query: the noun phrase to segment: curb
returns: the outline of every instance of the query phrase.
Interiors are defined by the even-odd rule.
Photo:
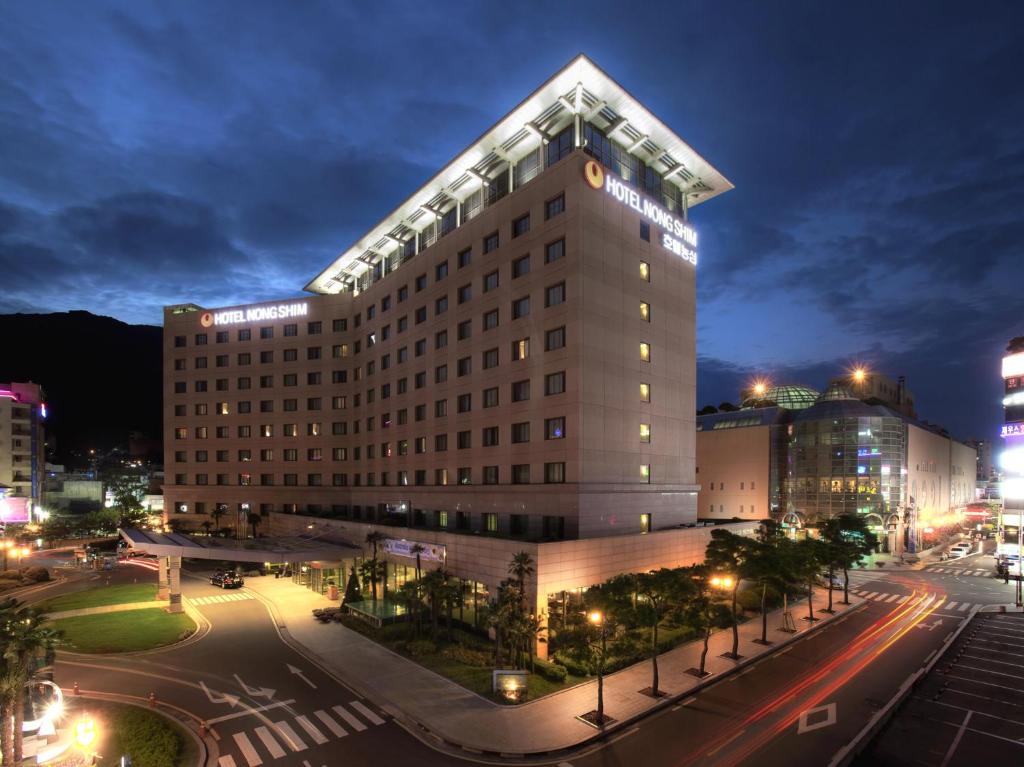
[[[204,615],[189,603],[187,599],[183,599],[182,603],[184,611],[196,624],[197,628],[193,633],[184,639],[164,646],[145,650],[107,653],[82,653],[69,650],[57,650],[57,656],[81,659],[113,658],[122,657],[135,657],[153,655],[175,650],[195,644],[204,638],[211,629],[211,625]],[[141,608],[145,609],[158,609],[156,608]]]
[[[753,664],[769,658],[781,650],[811,635],[819,629],[867,607],[870,601],[863,599],[840,613],[827,616],[801,632],[789,636],[772,645],[771,649],[759,655],[746,657],[729,668],[682,692],[666,695],[648,709],[623,719],[572,744],[553,749],[512,753],[480,749],[449,740],[426,725],[389,705],[386,710],[400,726],[426,745],[440,752],[479,763],[482,757],[493,763],[511,764],[517,761],[527,763],[565,758],[607,739],[612,735],[650,716],[658,713],[729,678]],[[317,666],[331,678],[361,697],[374,701],[374,694],[369,694],[357,684],[339,678],[326,661],[293,638],[273,602],[253,591],[255,597],[267,608],[282,642]]]
[[[67,698],[114,702],[138,707],[158,714],[183,727],[197,745],[200,759],[198,763],[201,767],[217,767],[219,756],[219,748],[214,738],[210,735],[201,735],[197,730],[202,721],[199,717],[186,710],[170,704],[157,701],[156,706],[151,706],[148,699],[122,694],[80,690],[76,696],[71,688],[61,688]]]

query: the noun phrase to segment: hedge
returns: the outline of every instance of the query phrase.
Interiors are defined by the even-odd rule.
[[[538,658],[534,658],[534,667],[537,673],[551,681],[559,683],[563,682],[567,679],[568,672],[565,666]]]

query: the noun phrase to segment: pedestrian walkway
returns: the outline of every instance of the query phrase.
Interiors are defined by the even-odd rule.
[[[194,605],[207,605],[232,602],[251,600],[255,599],[252,593],[247,591],[239,591],[237,592],[191,598],[188,600]]]
[[[49,621],[86,615],[100,614],[154,608],[164,608],[168,605],[167,601],[156,600],[152,601],[136,602],[81,608],[46,614]]]
[[[337,604],[285,579],[251,578],[246,586],[273,607],[276,620],[297,643],[348,684],[393,715],[418,724],[450,744],[487,753],[519,754],[556,751],[577,745],[593,737],[596,731],[577,717],[595,709],[597,681],[587,682],[518,706],[504,706],[488,700],[336,623],[323,624],[313,619],[311,610]],[[752,641],[760,636],[760,621],[754,618],[740,626],[740,661],[720,657],[731,649],[731,630],[716,632],[711,638],[706,668],[712,675],[704,681],[686,672],[699,664],[701,642],[688,643],[660,656],[660,687],[670,696],[679,697],[741,666],[745,666],[809,631],[804,601],[789,605],[796,625],[796,634],[781,633],[782,611],[775,611],[769,615],[769,638],[775,645],[767,648]],[[636,719],[660,704],[640,691],[650,686],[650,662],[642,662],[606,677],[604,693],[606,714],[621,723]],[[853,596],[851,606],[839,604],[841,596],[835,595],[835,615],[820,615],[816,628],[856,607],[862,600]],[[827,590],[816,591],[815,609],[826,606]]]
[[[942,566],[928,566],[923,570],[930,572],[976,577],[995,577],[994,569],[985,569],[973,568],[973,569]]]
[[[268,710],[259,726],[232,732],[219,732],[221,742],[234,743],[240,753],[241,765],[231,753],[220,756],[217,767],[253,767],[282,758],[292,753],[298,753],[366,731],[387,721],[386,716],[360,701],[351,701],[344,704],[327,706],[307,714],[297,714],[274,721],[276,712]],[[215,724],[217,720],[211,720],[210,724]]]
[[[911,596],[874,591],[860,590],[850,592],[870,601],[896,605],[903,605]],[[941,611],[966,613],[975,607],[981,607],[988,603],[976,603],[960,601],[947,601],[940,604],[936,609]]]

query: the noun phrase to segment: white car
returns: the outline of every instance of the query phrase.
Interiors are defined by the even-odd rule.
[[[949,550],[948,554],[950,558],[958,558],[963,557],[971,553],[973,548],[972,544],[964,542],[953,545]]]

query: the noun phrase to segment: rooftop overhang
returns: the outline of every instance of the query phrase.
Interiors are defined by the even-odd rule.
[[[506,115],[373,228],[341,254],[304,287],[308,292],[324,294],[342,292],[347,281],[360,276],[373,265],[373,256],[395,248],[403,233],[418,232],[435,220],[440,201],[463,200],[485,183],[487,170],[499,162],[515,161],[545,142],[578,116],[598,123],[608,134],[686,193],[690,207],[732,189],[733,185],[698,153],[586,56],[580,54]]]
[[[159,533],[132,528],[118,529],[120,536],[132,550],[159,556],[171,556],[193,559],[261,563],[277,563],[323,561],[337,561],[358,554],[360,549],[303,537],[238,540],[207,537],[192,537],[174,533]]]

